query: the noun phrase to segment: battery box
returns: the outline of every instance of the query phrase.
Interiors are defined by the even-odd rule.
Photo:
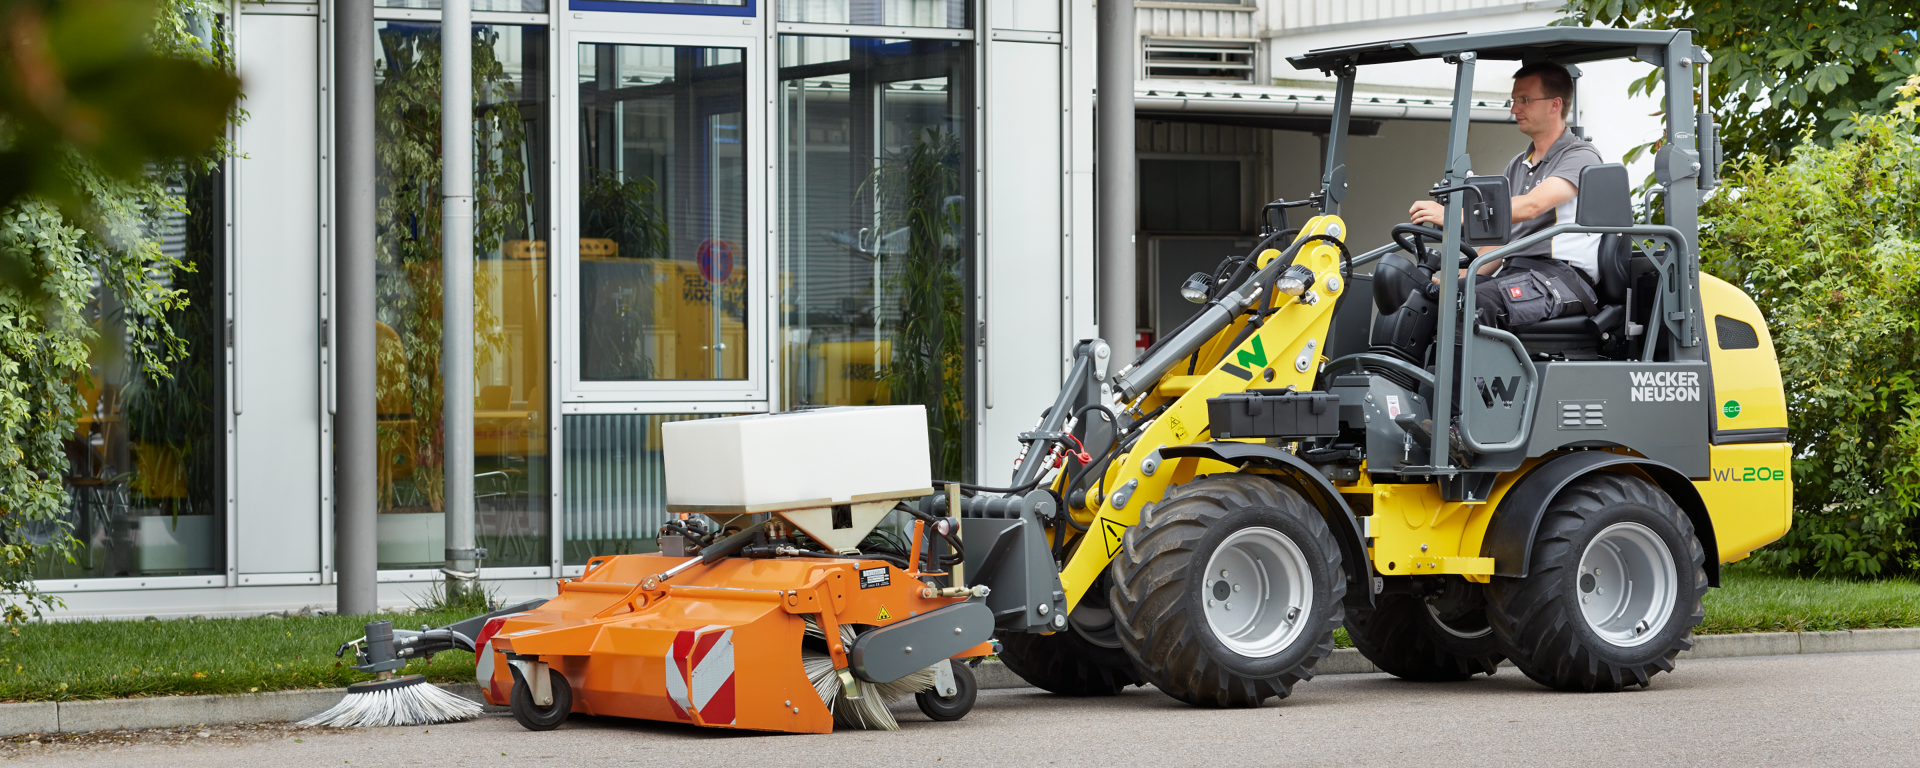
[[[1280,438],[1295,439],[1337,435],[1340,427],[1338,395],[1326,392],[1282,389],[1254,389],[1241,393],[1222,394],[1207,401],[1212,434],[1218,439],[1241,438]]]

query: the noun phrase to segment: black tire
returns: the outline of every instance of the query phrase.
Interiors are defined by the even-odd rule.
[[[1499,642],[1487,622],[1484,604],[1462,606],[1442,618],[1436,607],[1448,598],[1461,599],[1451,593],[1431,603],[1435,596],[1405,592],[1379,594],[1372,609],[1347,608],[1346,628],[1355,648],[1385,672],[1407,680],[1426,682],[1461,681],[1478,674],[1494,675],[1503,657]],[[1459,592],[1478,597],[1483,588],[1463,581],[1448,587],[1448,593]]]
[[[1143,508],[1141,522],[1128,530],[1110,570],[1114,585],[1110,600],[1122,645],[1146,679],[1168,695],[1199,707],[1252,707],[1268,698],[1288,696],[1295,682],[1312,678],[1314,665],[1333,651],[1332,632],[1342,624],[1346,580],[1340,553],[1323,518],[1294,491],[1257,475],[1227,474],[1201,478],[1173,488],[1161,501]],[[1246,596],[1254,619],[1245,624],[1276,627],[1263,631],[1278,646],[1260,656],[1249,655],[1216,632],[1208,613],[1209,591],[1228,581],[1209,582],[1210,559],[1232,538],[1244,532],[1255,540],[1290,542],[1299,551],[1299,595],[1309,599],[1305,616],[1291,612],[1299,607]],[[1226,589],[1219,600],[1229,611],[1236,589]],[[1268,617],[1282,617],[1270,626]]]
[[[1020,632],[1007,632],[1000,635],[1001,647],[1000,658],[1007,668],[1031,684],[1055,694],[1071,696],[1104,696],[1117,694],[1130,685],[1140,685],[1144,682],[1135,669],[1133,662],[1123,649],[1100,647],[1070,630],[1048,635]]]
[[[1652,675],[1672,669],[1676,654],[1692,646],[1691,631],[1704,617],[1703,599],[1708,589],[1703,548],[1688,517],[1659,486],[1635,475],[1598,471],[1574,480],[1553,498],[1534,538],[1528,576],[1524,578],[1494,577],[1488,587],[1488,618],[1508,657],[1532,680],[1553,688],[1572,691],[1617,691],[1629,685],[1647,686]],[[1651,532],[1666,549],[1672,565],[1671,606],[1650,601],[1646,610],[1661,621],[1646,639],[1621,644],[1603,637],[1582,613],[1581,593],[1595,582],[1581,573],[1581,559],[1598,536],[1623,527]],[[1651,579],[1639,586],[1643,593],[1659,594]]]
[[[563,674],[549,668],[552,702],[550,706],[542,707],[534,704],[529,685],[516,667],[513,671],[515,682],[510,693],[509,708],[516,721],[529,730],[540,731],[551,730],[561,725],[571,713],[572,698],[570,685]]]
[[[915,693],[915,701],[921,711],[932,720],[945,722],[959,720],[969,713],[977,700],[978,686],[970,666],[958,660],[948,660],[953,669],[956,692],[952,697],[940,697],[932,688]]]

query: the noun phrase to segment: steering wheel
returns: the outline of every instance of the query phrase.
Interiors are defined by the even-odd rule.
[[[1440,229],[1426,225],[1403,223],[1392,227],[1391,236],[1396,246],[1410,254],[1418,261],[1424,263],[1426,250],[1419,241],[1429,240],[1439,243],[1443,241],[1445,235]],[[1464,259],[1459,265],[1463,267],[1479,254],[1475,249],[1462,242],[1459,247]]]

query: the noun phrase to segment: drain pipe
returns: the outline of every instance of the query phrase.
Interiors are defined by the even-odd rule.
[[[1096,56],[1097,82],[1097,158],[1098,328],[1112,350],[1111,366],[1117,371],[1132,362],[1136,355],[1135,134],[1134,84],[1135,10],[1132,0],[1102,0],[1096,8],[1097,39]]]
[[[473,318],[473,154],[472,33],[470,0],[443,0],[441,40],[442,231],[443,291],[443,461],[447,592],[452,597],[478,576],[474,531],[473,469],[474,465]]]
[[[334,570],[338,614],[367,615],[377,612],[377,490],[375,278],[374,38],[375,30],[373,0],[341,0],[334,4],[335,228],[334,374],[335,378]]]

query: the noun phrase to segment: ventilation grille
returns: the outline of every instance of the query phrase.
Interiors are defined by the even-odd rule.
[[[1208,41],[1147,38],[1143,53],[1147,78],[1213,80],[1252,83],[1257,41]]]
[[[1563,430],[1597,430],[1606,428],[1604,409],[1606,400],[1558,400],[1558,427]]]
[[[1759,347],[1759,340],[1756,330],[1748,323],[1722,315],[1715,315],[1715,327],[1719,348],[1725,350],[1755,349]]]

